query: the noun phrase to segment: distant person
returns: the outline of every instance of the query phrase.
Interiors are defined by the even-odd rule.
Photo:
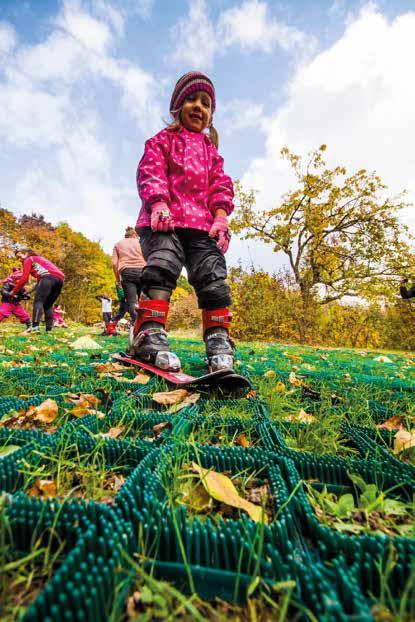
[[[54,327],[61,326],[65,328],[67,328],[67,324],[66,324],[63,316],[66,312],[61,308],[59,304],[55,304],[53,310],[53,317],[54,321],[53,323]]]
[[[401,281],[400,286],[400,294],[403,299],[409,299],[415,297],[415,285],[413,282],[413,280],[409,281],[409,280],[410,279],[406,278]]]
[[[22,276],[15,285],[11,293],[17,295],[25,285],[31,275],[37,279],[33,308],[32,325],[24,332],[39,332],[39,325],[44,312],[46,327],[46,332],[52,331],[53,325],[53,304],[57,299],[61,292],[64,282],[65,275],[57,266],[43,256],[39,255],[32,249],[24,248],[16,251],[16,256],[21,260],[23,268]]]
[[[29,329],[31,326],[31,320],[29,315],[22,305],[21,301],[30,297],[28,293],[23,287],[17,295],[12,295],[11,293],[15,285],[23,275],[22,271],[17,267],[13,267],[11,274],[1,281],[1,293],[0,316],[0,322],[7,318],[12,314],[23,324],[25,324]]]
[[[126,299],[124,290],[120,284],[116,283],[116,289],[118,298],[119,308],[117,314],[112,318],[116,325],[121,319],[123,319],[125,314],[128,310],[128,307]]]
[[[136,315],[135,307],[140,296],[142,287],[142,271],[146,263],[143,256],[139,240],[134,228],[127,226],[124,238],[115,244],[112,257],[112,264],[117,284],[122,286],[125,294],[128,310],[132,323],[134,322]]]
[[[102,316],[106,328],[111,319],[112,313],[112,300],[110,296],[106,293],[102,294],[95,297],[101,302],[102,306]]]

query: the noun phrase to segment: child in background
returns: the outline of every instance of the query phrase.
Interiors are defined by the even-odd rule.
[[[28,299],[29,295],[23,287],[18,294],[14,296],[11,293],[15,285],[22,278],[22,272],[17,267],[13,267],[10,275],[1,281],[2,285],[1,289],[0,322],[1,322],[12,314],[23,324],[25,324],[29,329],[31,326],[31,320],[29,315],[21,304],[21,299]]]
[[[210,371],[233,367],[234,360],[232,344],[229,335],[231,295],[226,281],[227,271],[224,255],[228,248],[230,239],[228,217],[233,210],[233,180],[223,172],[223,158],[217,153],[218,135],[213,126],[213,115],[216,103],[214,87],[210,79],[202,73],[189,72],[177,81],[170,103],[171,125],[146,141],[144,154],[138,166],[137,183],[142,205],[136,225],[146,265],[142,272],[143,295],[140,301],[130,351],[133,355],[158,367],[175,371],[181,367],[177,356],[171,352],[165,329],[171,294],[184,265],[187,269],[189,282],[195,289],[203,320],[203,334]],[[204,132],[209,129],[209,138]]]
[[[410,279],[406,278],[401,281],[400,286],[400,294],[403,299],[409,299],[413,297],[415,297],[415,284],[414,279],[408,280]]]
[[[61,326],[65,328],[67,328],[67,326],[63,317],[63,316],[66,312],[61,308],[59,304],[55,304],[53,310],[53,325],[54,327]]]
[[[106,328],[111,319],[112,311],[112,299],[108,296],[107,292],[103,294],[95,297],[102,302],[102,312],[103,320]]]
[[[22,262],[23,268],[21,277],[16,283],[11,293],[14,294],[19,294],[31,275],[35,277],[37,281],[34,300],[33,309],[32,327],[29,327],[26,332],[39,332],[39,326],[43,312],[44,313],[46,326],[46,332],[51,332],[53,325],[53,304],[57,299],[63,287],[65,275],[57,266],[43,256],[39,255],[33,250],[26,248],[19,248],[15,254]]]

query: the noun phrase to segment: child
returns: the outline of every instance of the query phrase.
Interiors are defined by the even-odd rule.
[[[34,276],[37,282],[33,307],[32,327],[28,328],[25,332],[39,332],[39,326],[42,314],[44,312],[47,333],[51,331],[53,326],[53,311],[52,306],[58,297],[62,289],[64,281],[65,275],[55,264],[28,248],[23,248],[16,251],[16,256],[22,261],[23,269],[22,275],[13,288],[12,294],[18,294],[27,282],[30,275]]]
[[[53,308],[53,325],[54,327],[61,326],[65,328],[67,328],[67,326],[63,317],[63,314],[65,314],[65,311],[61,308],[59,304],[55,304]]]
[[[12,314],[22,323],[24,323],[29,329],[31,325],[31,320],[29,315],[20,303],[22,299],[28,299],[29,296],[23,287],[16,296],[12,296],[11,293],[15,285],[22,276],[22,272],[17,267],[13,267],[11,274],[2,281],[0,313],[0,322],[1,322]]]
[[[112,311],[112,299],[108,296],[109,295],[105,293],[103,294],[95,297],[102,302],[102,312],[103,320],[106,328],[111,319]]]
[[[226,281],[227,271],[224,254],[228,248],[230,239],[228,216],[233,210],[233,186],[231,178],[223,172],[223,160],[217,151],[217,134],[212,122],[215,105],[215,91],[211,80],[202,73],[190,72],[181,77],[175,87],[170,104],[173,123],[146,142],[144,154],[138,166],[137,182],[142,204],[136,226],[146,264],[142,274],[143,290],[130,348],[132,354],[162,369],[176,370],[180,368],[180,360],[171,352],[165,329],[170,297],[183,266],[187,269],[189,281],[195,289],[203,320],[203,333],[209,367],[212,371],[234,366],[233,349],[229,335],[231,295]],[[209,138],[204,132],[209,128]]]

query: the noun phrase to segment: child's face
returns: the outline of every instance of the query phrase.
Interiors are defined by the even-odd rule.
[[[182,124],[190,131],[201,132],[209,126],[211,119],[211,110],[212,104],[210,96],[204,91],[196,91],[187,97],[182,107],[180,116]]]

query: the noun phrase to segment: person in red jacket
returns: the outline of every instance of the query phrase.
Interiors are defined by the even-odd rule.
[[[45,316],[46,331],[51,332],[53,325],[53,305],[59,296],[63,286],[65,276],[63,272],[52,262],[28,248],[23,248],[16,251],[16,256],[21,260],[23,270],[22,275],[13,288],[11,295],[17,296],[28,280],[30,276],[36,277],[37,282],[33,306],[32,327],[27,329],[26,333],[31,332],[39,332],[39,325],[43,312]]]

